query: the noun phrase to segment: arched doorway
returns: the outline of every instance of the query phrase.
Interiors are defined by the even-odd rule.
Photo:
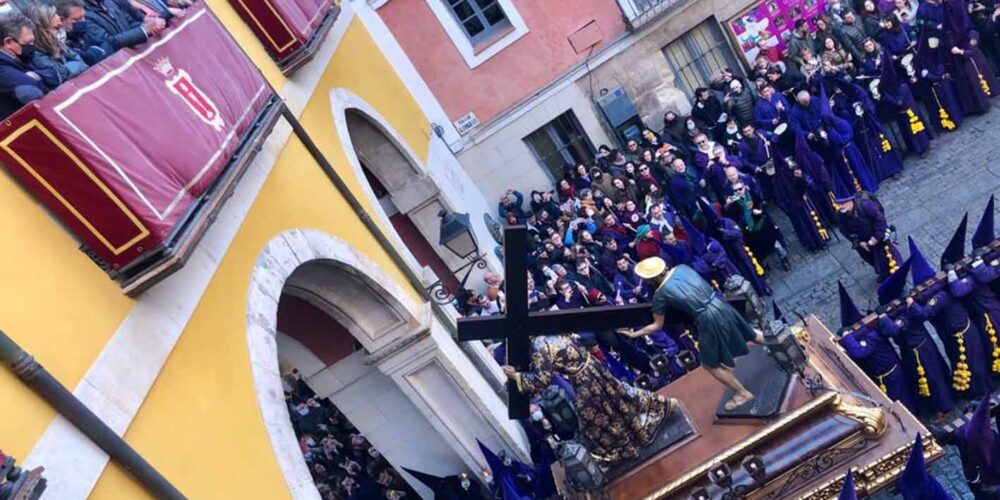
[[[418,483],[407,484],[409,477],[399,467],[400,461],[409,462],[411,467],[419,464],[414,457],[445,465],[441,470],[465,468],[415,406],[389,377],[365,361],[367,354],[362,346],[347,329],[326,312],[331,306],[320,297],[295,286],[296,274],[315,272],[316,265],[305,264],[293,273],[279,302],[277,342],[279,366],[292,425],[314,482],[322,496],[328,491],[336,498],[345,498],[353,494],[366,498],[385,498],[388,490],[406,493],[405,498],[416,498],[416,487],[426,497],[429,492]]]
[[[453,268],[444,260],[455,258],[436,243],[439,234],[440,222],[438,214],[445,207],[439,196],[439,190],[431,179],[423,173],[374,119],[359,109],[350,108],[345,111],[347,129],[351,145],[361,167],[364,177],[388,219],[404,244],[420,265],[428,267],[452,290],[456,290],[459,283],[451,269],[461,266],[461,260]]]
[[[295,366],[317,392],[326,395],[393,465],[444,476],[464,471],[480,471],[485,464],[475,441],[479,439],[496,449],[503,448],[524,456],[526,448],[521,432],[505,418],[505,407],[486,381],[429,311],[429,305],[417,302],[371,260],[340,239],[316,230],[291,230],[273,239],[260,253],[249,286],[247,321],[250,362],[262,416],[277,460],[294,498],[317,498],[317,491],[292,425],[281,376]],[[308,332],[302,325],[281,324],[295,334],[290,336],[279,328],[279,303],[318,309],[319,326]],[[403,475],[416,491],[426,493],[418,483]]]

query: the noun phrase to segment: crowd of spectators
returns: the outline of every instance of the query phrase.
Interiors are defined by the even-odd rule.
[[[9,116],[24,105],[41,97],[121,49],[142,44],[160,35],[167,26],[184,17],[193,0],[34,0],[0,0],[0,117]]]
[[[328,399],[319,397],[305,382],[298,371],[294,369],[283,376],[285,397],[291,419],[303,456],[323,500],[385,500],[414,499],[418,497],[400,475]]]
[[[767,279],[773,266],[790,267],[786,238],[772,216],[783,212],[803,249],[821,251],[835,236],[849,197],[873,199],[879,183],[901,172],[904,153],[924,155],[934,134],[958,130],[963,116],[989,112],[989,99],[1000,92],[994,73],[1000,3],[926,0],[919,4],[899,0],[885,10],[874,0],[846,2],[831,0],[822,16],[798,20],[780,52],[772,39],[760,39],[758,56],[746,76],[726,67],[706,87],[695,90],[689,113],[666,110],[661,128],[647,126],[622,149],[601,145],[592,161],[567,165],[551,190],[524,193],[510,188],[498,199],[497,214],[504,223],[526,225],[529,236],[528,295],[530,311],[561,310],[647,302],[652,293],[634,273],[634,264],[650,256],[662,257],[671,266],[687,263],[724,294],[729,284],[745,280],[761,295],[771,294]],[[615,332],[575,332],[596,356],[624,380],[645,378],[644,383],[654,389],[685,373],[686,362],[698,353],[683,324],[667,326],[660,335],[637,341]],[[505,312],[502,278],[487,272],[485,294],[466,289],[457,294],[456,306],[466,316],[490,316]],[[492,344],[495,357],[504,365],[504,344]],[[854,241],[863,259],[871,249]]]

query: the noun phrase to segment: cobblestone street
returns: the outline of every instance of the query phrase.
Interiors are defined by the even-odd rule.
[[[1000,191],[1000,116],[995,109],[990,115],[967,119],[958,132],[937,137],[927,158],[910,157],[906,159],[904,173],[882,184],[877,196],[885,207],[888,221],[897,227],[900,250],[905,260],[908,254],[906,236],[912,236],[930,262],[935,265],[964,213],[969,212],[969,236],[973,232],[990,194]],[[839,309],[836,281],[841,280],[860,308],[873,308],[876,304],[876,280],[874,272],[858,257],[846,240],[836,241],[826,250],[811,254],[795,241],[794,233],[786,221],[782,220],[783,232],[790,241],[792,270],[785,273],[773,265],[770,281],[775,299],[787,315],[794,311],[816,314],[832,331],[840,326]],[[953,448],[948,447],[948,456],[933,466],[934,476],[957,498],[972,498],[964,482],[960,462]],[[890,494],[881,494],[875,498],[896,498]]]

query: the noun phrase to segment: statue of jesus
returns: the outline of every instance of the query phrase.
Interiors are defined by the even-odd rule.
[[[574,405],[578,413],[581,441],[594,459],[603,466],[609,467],[639,457],[641,450],[659,436],[661,427],[678,405],[677,400],[660,396],[645,390],[634,387],[616,378],[602,362],[594,357],[570,335],[550,335],[532,338],[531,370],[520,373],[511,366],[504,366],[505,375],[516,383],[518,390],[528,394],[538,394],[552,383],[553,376],[558,373],[571,383],[576,393]]]
[[[668,269],[664,260],[658,257],[650,257],[639,262],[635,268],[636,274],[657,288],[651,305],[654,322],[638,330],[627,330],[622,332],[633,338],[649,335],[662,330],[666,315],[682,319],[685,324],[691,324],[697,340],[701,363],[714,378],[734,391],[734,395],[724,406],[728,412],[754,400],[754,395],[734,376],[735,358],[749,354],[747,342],[764,345],[763,333],[751,327],[747,322],[733,307],[718,296],[713,288],[695,271],[686,265],[681,265]]]

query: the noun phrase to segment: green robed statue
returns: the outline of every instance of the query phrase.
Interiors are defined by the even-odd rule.
[[[733,390],[735,394],[725,405],[726,410],[732,410],[753,400],[754,396],[734,375],[735,358],[748,354],[747,342],[764,345],[763,333],[751,327],[735,309],[716,294],[715,290],[695,271],[686,265],[681,265],[668,269],[664,260],[658,257],[650,257],[638,263],[635,268],[636,274],[657,288],[652,301],[653,323],[638,330],[624,331],[626,335],[634,338],[644,336],[662,330],[666,315],[691,325],[697,341],[702,364],[715,379]]]

